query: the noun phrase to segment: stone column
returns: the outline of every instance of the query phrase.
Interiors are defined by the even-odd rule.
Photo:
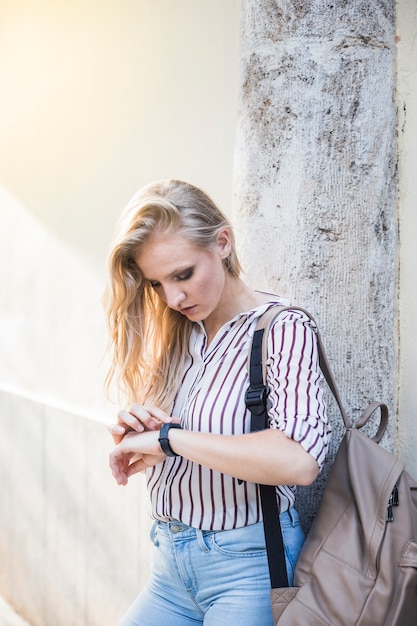
[[[308,308],[317,318],[347,411],[354,421],[371,400],[381,400],[388,404],[391,417],[390,429],[383,441],[386,447],[393,448],[396,392],[397,218],[395,68],[395,0],[243,0],[240,101],[236,146],[233,219],[236,226],[241,261],[246,270],[246,278],[252,285],[284,295],[293,303]],[[333,452],[343,432],[337,412],[330,401],[330,411],[334,431]],[[315,486],[308,497],[307,508],[312,516],[318,499]]]

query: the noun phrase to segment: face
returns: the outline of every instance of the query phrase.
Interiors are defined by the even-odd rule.
[[[225,288],[227,279],[222,260],[230,254],[230,237],[227,229],[218,233],[216,245],[211,249],[199,248],[180,233],[155,235],[142,248],[135,258],[137,264],[145,279],[149,281],[151,285],[160,298],[171,308],[179,311],[193,321],[199,321],[206,320],[215,314],[226,298]]]

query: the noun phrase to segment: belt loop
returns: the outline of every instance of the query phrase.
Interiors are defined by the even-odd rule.
[[[290,507],[287,512],[291,520],[292,526],[294,527],[297,525],[298,521],[298,514],[296,510],[292,507]]]
[[[209,552],[209,550],[204,540],[204,538],[203,531],[200,529],[196,529],[196,535],[200,548],[205,552]]]

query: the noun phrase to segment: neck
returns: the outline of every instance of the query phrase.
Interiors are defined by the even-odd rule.
[[[228,276],[226,282],[224,291],[224,295],[220,301],[218,306],[213,314],[203,321],[208,339],[209,344],[220,328],[237,315],[269,301],[268,296],[264,294],[257,292],[248,286],[239,278]]]

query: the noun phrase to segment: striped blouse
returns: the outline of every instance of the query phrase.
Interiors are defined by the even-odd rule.
[[[195,323],[191,333],[188,356],[172,415],[180,416],[183,429],[229,435],[250,433],[251,416],[245,405],[245,393],[248,386],[247,357],[257,320],[275,301],[238,315],[220,329],[208,348],[203,323]],[[268,337],[267,377],[269,390],[268,407],[270,427],[280,429],[299,443],[322,465],[327,450],[330,431],[327,419],[314,325],[309,318],[299,311],[284,311],[275,320]],[[152,516],[160,521],[177,520],[202,530],[221,530],[235,528],[255,523],[262,519],[258,486],[209,469],[179,456],[168,458],[162,463],[148,470],[147,477]],[[281,513],[294,504],[295,486],[277,486],[277,496]]]

